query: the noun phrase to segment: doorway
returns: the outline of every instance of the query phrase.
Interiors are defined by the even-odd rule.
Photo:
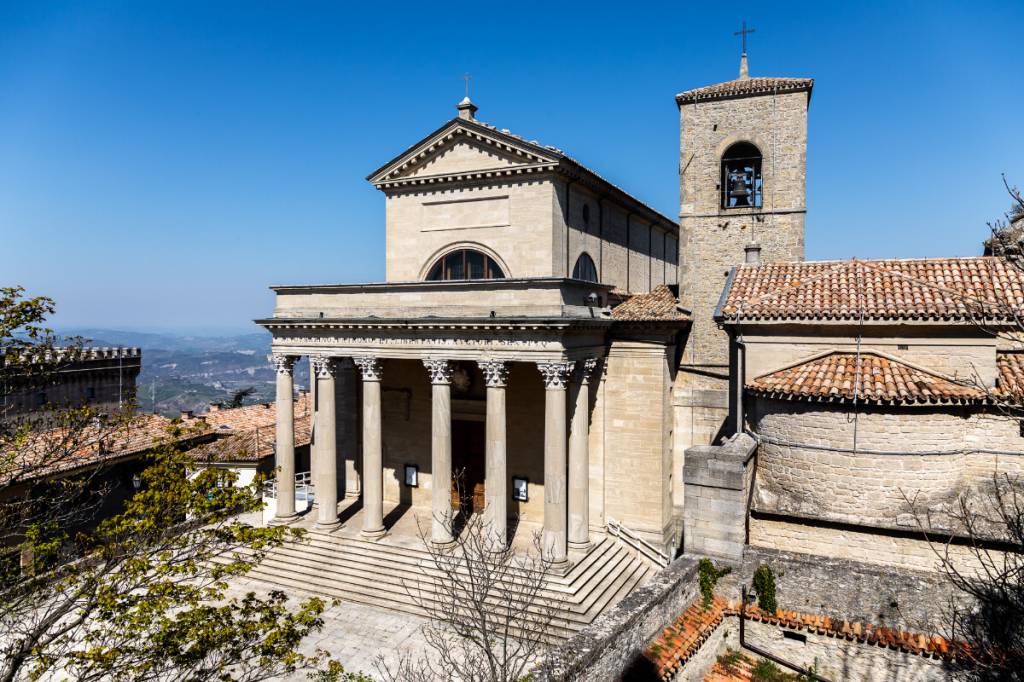
[[[452,425],[452,508],[461,512],[464,518],[473,513],[479,513],[483,511],[485,503],[485,423],[481,421],[453,420]]]

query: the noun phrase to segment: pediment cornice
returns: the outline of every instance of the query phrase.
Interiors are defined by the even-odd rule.
[[[494,178],[550,171],[558,167],[563,155],[555,150],[534,144],[510,134],[470,120],[454,118],[368,176],[368,180],[379,188],[395,187]],[[473,146],[502,158],[506,163],[494,167],[432,174],[414,175],[414,173],[446,150],[461,143]]]

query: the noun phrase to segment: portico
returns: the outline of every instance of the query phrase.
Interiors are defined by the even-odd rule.
[[[483,421],[485,514],[495,543],[507,543],[509,514],[543,521],[543,545],[546,556],[557,565],[567,560],[569,543],[581,548],[589,543],[588,500],[589,474],[589,382],[605,353],[606,333],[612,322],[603,307],[584,305],[585,301],[606,301],[610,286],[553,280],[478,284],[477,303],[451,306],[462,286],[454,282],[395,285],[396,292],[414,290],[421,302],[438,301],[431,309],[452,313],[444,318],[407,315],[415,310],[381,301],[376,319],[336,314],[360,309],[381,296],[362,287],[331,287],[329,292],[301,294],[296,287],[278,288],[279,306],[273,319],[260,322],[272,332],[280,402],[286,402],[292,389],[291,371],[298,357],[312,357],[316,386],[313,479],[316,490],[318,528],[336,527],[338,500],[345,494],[338,475],[346,459],[356,459],[361,479],[362,535],[370,539],[385,534],[384,501],[408,504],[431,515],[430,541],[443,545],[452,541],[453,503],[452,426],[457,420]],[[337,432],[339,402],[360,406],[361,435]],[[548,315],[534,317],[497,315],[535,298],[534,309],[551,308]],[[293,455],[282,441],[278,465],[283,475],[294,470]],[[284,521],[295,516],[283,487],[276,516]],[[278,414],[278,435],[283,439],[294,429],[290,412]],[[511,499],[511,477],[526,479],[525,499]],[[355,381],[337,382],[340,371],[353,366]],[[313,301],[322,309],[309,316],[302,305]],[[415,467],[415,481],[406,479],[406,467]]]

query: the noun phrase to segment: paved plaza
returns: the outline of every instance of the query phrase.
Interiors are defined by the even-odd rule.
[[[324,626],[320,632],[307,638],[299,649],[304,653],[312,653],[317,647],[328,651],[350,672],[363,672],[375,678],[379,677],[375,664],[378,655],[383,655],[391,665],[403,654],[408,652],[417,657],[429,654],[419,628],[428,620],[413,615],[346,601],[341,601],[328,607],[323,614]],[[232,596],[240,596],[251,590],[263,595],[274,588],[257,580],[246,578],[236,582],[230,591]],[[306,672],[285,678],[291,682],[307,680]],[[291,600],[300,601],[309,595],[290,595]]]

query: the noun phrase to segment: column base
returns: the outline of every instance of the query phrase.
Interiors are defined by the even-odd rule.
[[[295,522],[301,517],[296,513],[291,514],[283,516],[275,516],[268,522],[272,525],[287,525]]]
[[[582,552],[588,552],[594,547],[594,543],[589,540],[582,542],[567,541],[567,546],[569,551]]]
[[[329,522],[324,522],[318,521],[314,523],[314,529],[320,531],[331,531],[339,528],[343,525],[340,520],[336,520]]]
[[[431,540],[430,543],[433,548],[442,550],[446,549],[450,549],[456,546],[457,542],[453,539],[450,540],[442,541]]]
[[[565,559],[550,563],[549,572],[554,575],[561,577],[566,575],[574,564],[567,559]]]
[[[361,537],[368,540],[374,540],[378,539],[382,537],[387,533],[385,528],[371,530],[363,529],[360,532]]]

